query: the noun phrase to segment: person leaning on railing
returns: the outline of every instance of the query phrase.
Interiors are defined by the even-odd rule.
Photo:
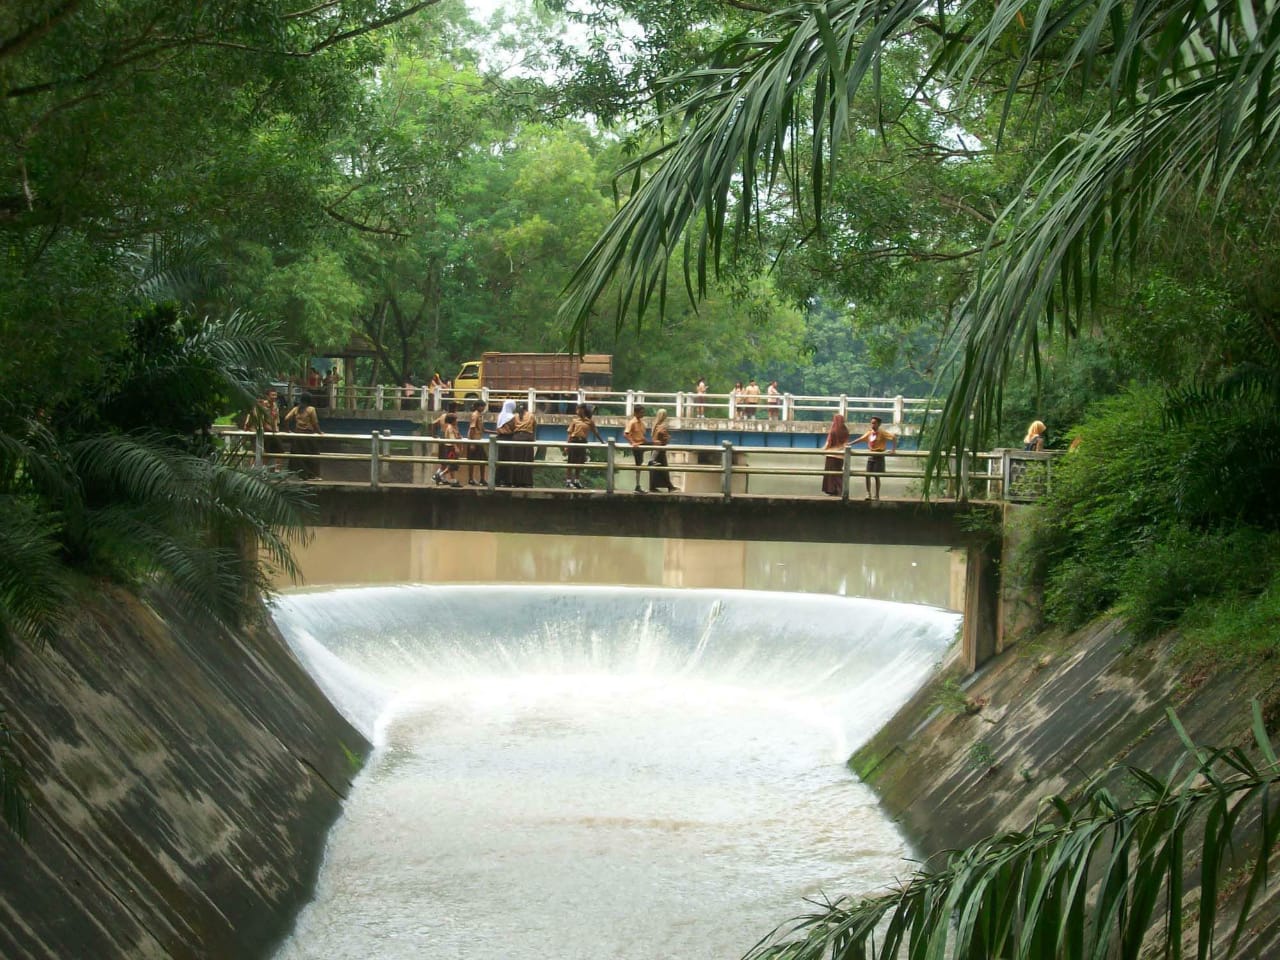
[[[881,429],[881,419],[873,416],[870,420],[870,429],[851,442],[850,447],[865,440],[870,454],[867,459],[866,464],[867,475],[865,479],[867,493],[866,500],[880,500],[881,478],[872,474],[883,474],[886,469],[886,452],[891,453],[896,452],[897,439],[895,435]]]

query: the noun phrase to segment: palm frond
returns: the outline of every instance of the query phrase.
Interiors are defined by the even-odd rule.
[[[1165,956],[1183,956],[1183,912],[1190,912],[1200,960],[1212,955],[1217,940],[1226,938],[1232,951],[1240,942],[1268,872],[1280,825],[1280,812],[1273,795],[1280,769],[1255,702],[1254,727],[1260,762],[1238,748],[1208,750],[1189,744],[1187,772],[1162,779],[1137,768],[1122,768],[1141,797],[1124,806],[1098,781],[1073,805],[1059,797],[1046,801],[1041,816],[1026,831],[1001,834],[949,855],[941,869],[922,868],[896,891],[852,903],[819,904],[822,909],[785,925],[747,954],[747,960],[845,960],[852,958],[1020,958],[1052,957],[1068,960],[1102,957],[1138,958],[1150,937],[1157,938]],[[1219,882],[1232,857],[1238,855],[1246,823],[1261,836],[1235,916],[1220,915]],[[1199,881],[1199,896],[1188,904],[1187,879]],[[1186,877],[1187,862],[1199,862],[1198,876]]]
[[[820,220],[841,142],[849,133],[848,105],[857,89],[875,82],[881,58],[896,43],[919,43],[912,33],[918,18],[934,17],[943,37],[933,46],[927,75],[951,86],[959,99],[993,62],[1008,68],[1003,120],[1009,122],[1018,85],[1031,73],[1045,92],[1078,80],[1084,87],[1103,68],[1111,93],[1109,109],[1093,126],[1067,138],[1029,178],[993,229],[956,334],[953,362],[956,374],[939,426],[931,467],[938,470],[946,453],[978,446],[995,420],[1012,358],[1038,355],[1041,320],[1070,337],[1097,294],[1100,270],[1133,256],[1163,205],[1180,190],[1224,193],[1243,170],[1275,158],[1280,116],[1271,87],[1280,53],[1280,8],[1270,3],[1180,0],[1167,4],[1013,2],[997,4],[966,0],[951,8],[922,3],[834,0],[793,6],[763,21],[762,36],[743,36],[727,44],[709,66],[681,79],[697,88],[665,121],[679,124],[679,137],[646,153],[623,170],[633,192],[571,278],[562,310],[579,339],[602,296],[614,296],[618,323],[665,303],[666,266],[683,239],[687,286],[697,295],[705,294],[709,277],[750,233],[753,212],[773,188],[794,144],[810,142],[808,183],[813,215]]]
[[[1280,427],[1280,370],[1252,363],[1244,363],[1232,368],[1226,375],[1216,381],[1191,384],[1170,391],[1166,399],[1165,414],[1169,424],[1181,426],[1197,421],[1216,420],[1226,411],[1249,409],[1271,414]]]
[[[261,470],[243,470],[227,459],[201,457],[175,450],[161,435],[138,434],[130,436],[107,435],[82,439],[71,445],[72,457],[88,495],[78,512],[69,511],[66,535],[89,565],[127,580],[159,577],[178,587],[192,606],[223,622],[236,623],[246,610],[246,598],[255,590],[267,593],[269,579],[258,558],[262,550],[267,564],[296,579],[298,573],[291,546],[304,540],[313,505],[304,484]]]
[[[68,573],[62,563],[59,522],[56,516],[42,510],[29,498],[11,495],[0,495],[0,513],[6,520],[0,527],[0,657],[7,661],[12,658],[19,643],[40,644],[51,638],[65,621],[71,592]]]

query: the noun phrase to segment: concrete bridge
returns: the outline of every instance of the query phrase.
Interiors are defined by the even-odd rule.
[[[608,496],[561,490],[455,490],[437,487],[369,485],[325,482],[314,487],[318,508],[315,524],[327,527],[494,532],[704,540],[882,544],[949,548],[964,560],[964,581],[962,658],[972,672],[1000,649],[1002,622],[999,583],[1003,503],[888,500],[868,502],[816,497],[802,499],[759,496],[724,498],[679,493],[660,497]]]

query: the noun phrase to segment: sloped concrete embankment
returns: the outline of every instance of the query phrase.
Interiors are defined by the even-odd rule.
[[[962,847],[995,832],[1024,829],[1034,820],[1044,798],[1056,794],[1070,798],[1086,782],[1120,762],[1166,776],[1185,749],[1166,715],[1171,706],[1194,741],[1200,745],[1252,747],[1250,699],[1258,699],[1274,740],[1280,708],[1280,686],[1273,671],[1189,673],[1178,665],[1167,642],[1134,646],[1118,623],[1109,620],[1074,635],[1043,637],[1005,651],[962,684],[971,713],[956,695],[957,670],[942,674],[918,693],[849,763],[873,789],[923,857]],[[1280,897],[1273,882],[1251,926],[1250,941],[1239,956],[1280,956]],[[1227,890],[1239,894],[1250,838],[1243,836],[1237,859],[1228,872]],[[1136,784],[1116,773],[1107,784],[1122,799],[1133,796]],[[1187,862],[1189,889],[1196,888],[1194,857]]]
[[[332,708],[269,624],[231,636],[207,624],[193,623],[159,599],[146,605],[121,592],[108,591],[78,615],[72,628],[42,651],[24,650],[0,683],[0,703],[29,780],[29,836],[25,846],[0,826],[0,957],[17,958],[251,958],[263,955],[283,936],[312,886],[325,839],[367,744]]]

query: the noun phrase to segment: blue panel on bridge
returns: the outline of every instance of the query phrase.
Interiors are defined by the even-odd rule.
[[[786,430],[769,430],[697,429],[684,427],[672,431],[670,442],[677,445],[718,446],[728,440],[734,447],[820,449],[825,441],[825,432],[794,432]],[[377,431],[389,430],[394,436],[415,436],[424,425],[419,421],[389,417],[385,419],[349,418],[338,416],[325,416],[326,411],[320,409],[321,428],[327,432],[364,435]],[[537,440],[550,442],[567,442],[567,425],[546,422],[538,424]],[[602,436],[626,445],[621,426],[599,424],[598,428]],[[917,449],[916,437],[903,437],[898,444],[903,449]],[[464,421],[459,429],[466,430]]]

